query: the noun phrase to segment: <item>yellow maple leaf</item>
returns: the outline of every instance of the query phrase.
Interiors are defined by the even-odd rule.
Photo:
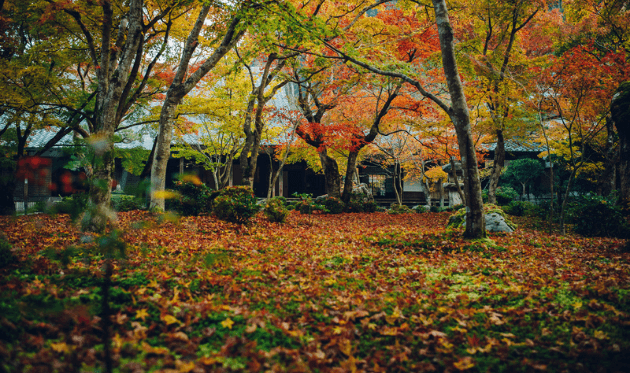
[[[231,330],[234,323],[230,318],[228,318],[221,322],[221,324],[222,326]]]
[[[144,321],[146,317],[150,316],[149,315],[146,309],[139,309],[136,313],[135,318],[137,319],[141,319]]]
[[[168,324],[166,325],[170,325],[176,323],[181,323],[180,321],[173,316],[171,315],[166,315],[162,317],[162,320]]]
[[[180,360],[176,360],[175,364],[177,369],[180,373],[187,373],[191,371],[195,368],[195,364],[194,361],[192,361],[184,362]]]
[[[68,345],[64,342],[61,342],[57,343],[51,343],[51,347],[55,352],[62,353],[69,353],[70,351],[70,349]]]
[[[471,357],[467,356],[462,358],[458,361],[454,363],[455,368],[462,371],[465,370],[469,369],[475,366],[474,362]]]

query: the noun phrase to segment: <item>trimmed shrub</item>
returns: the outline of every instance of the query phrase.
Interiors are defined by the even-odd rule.
[[[280,199],[285,197],[274,197],[266,201],[263,211],[268,220],[272,222],[284,223],[289,213],[289,211],[285,206],[282,199]]]
[[[567,212],[570,223],[574,223],[574,231],[584,236],[613,237],[626,238],[630,236],[630,228],[620,208],[604,198],[593,194],[589,194],[578,197],[572,204]]]
[[[257,203],[257,200],[250,188],[246,186],[236,186],[234,187],[229,187],[219,191],[213,203],[213,212],[219,219],[231,222],[242,224],[246,223],[260,211],[260,207]]]
[[[403,204],[400,205],[396,203],[392,203],[387,211],[388,214],[396,214],[411,213],[415,213],[412,209],[407,206]]]
[[[327,197],[320,201],[319,201],[324,208],[325,208],[324,212],[331,214],[338,214],[343,212],[345,207],[345,205],[340,199],[333,197]]]
[[[192,181],[177,181],[173,189],[177,196],[166,200],[166,210],[173,210],[184,216],[196,216],[202,214],[209,214],[212,210],[213,200],[218,194],[197,179]]]
[[[512,188],[508,186],[501,186],[496,189],[496,200],[498,205],[502,206],[507,205],[511,202],[519,197],[519,194]]]
[[[143,199],[136,197],[132,195],[112,195],[111,201],[112,207],[115,211],[123,212],[135,210],[141,210],[145,209],[145,204]]]

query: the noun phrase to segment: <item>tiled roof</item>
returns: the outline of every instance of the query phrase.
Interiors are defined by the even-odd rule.
[[[47,130],[39,130],[32,132],[28,139],[28,148],[39,148],[43,147],[56,135],[57,131],[55,130]],[[55,146],[71,145],[73,141],[72,140],[72,134],[68,134],[61,139]]]
[[[34,131],[29,137],[27,148],[36,149],[44,147],[56,134],[57,130],[44,130],[46,129]],[[115,146],[119,148],[126,149],[141,147],[148,150],[152,150],[153,141],[154,139],[150,136],[145,134],[140,138],[133,141],[120,143],[116,143]],[[63,137],[54,147],[61,147],[68,146],[73,144],[73,135],[70,133]]]
[[[505,152],[541,152],[546,150],[543,145],[533,140],[529,139],[510,139],[505,142]],[[496,148],[496,143],[493,143],[488,146],[488,151],[494,151]]]

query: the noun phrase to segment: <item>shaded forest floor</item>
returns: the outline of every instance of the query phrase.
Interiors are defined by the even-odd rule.
[[[521,227],[516,233],[490,235],[491,240],[468,242],[459,233],[444,230],[449,213],[388,215],[384,213],[305,216],[292,212],[286,224],[269,223],[261,218],[249,226],[238,226],[206,216],[169,220],[138,211],[119,214],[120,240],[126,244],[126,258],[115,259],[110,292],[112,353],[116,372],[288,371],[315,372],[340,371],[392,372],[399,371],[559,371],[630,372],[630,254],[621,252],[622,240],[548,235],[526,220],[515,220]],[[117,238],[86,240],[65,216],[38,215],[16,218],[0,218],[0,226],[21,261],[0,271],[0,371],[103,371],[102,308],[103,257],[97,247],[115,245]]]

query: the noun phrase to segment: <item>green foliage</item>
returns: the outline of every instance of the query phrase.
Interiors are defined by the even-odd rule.
[[[417,213],[425,213],[429,211],[431,209],[426,207],[428,206],[418,205],[417,205],[413,207],[412,210]]]
[[[137,210],[142,210],[146,208],[145,201],[141,198],[136,197],[132,195],[112,195],[111,201],[112,207],[115,211],[123,212]]]
[[[520,184],[524,187],[533,180],[540,176],[544,170],[542,160],[538,159],[525,158],[521,159],[518,159],[511,162],[503,175],[506,181]]]
[[[61,202],[54,204],[51,209],[51,213],[69,214],[72,221],[76,220],[86,209],[88,204],[88,195],[83,193],[78,193],[68,197],[63,197]]]
[[[511,202],[519,197],[519,194],[512,188],[508,186],[502,186],[497,188],[496,192],[496,196],[497,204],[502,206],[503,205],[507,205]]]
[[[302,214],[311,214],[315,211],[325,211],[325,207],[317,202],[313,199],[311,194],[304,193],[302,194],[294,193],[294,196],[300,198],[300,201],[294,204],[294,209]]]
[[[326,212],[332,214],[338,214],[344,211],[345,207],[345,204],[340,199],[333,197],[327,197],[322,200],[323,201],[319,201],[324,207]]]
[[[8,266],[17,262],[17,259],[12,251],[12,247],[10,243],[5,239],[4,235],[0,235],[0,269]]]
[[[146,179],[141,181],[136,184],[129,184],[131,183],[126,184],[124,190],[124,194],[131,195],[141,198],[146,198],[150,189],[150,179]]]
[[[150,153],[150,150],[147,150],[141,147],[126,149],[128,148],[115,148],[114,151],[115,157],[122,159],[122,166],[125,170],[134,175],[139,176],[142,172],[144,168],[144,162],[146,162]]]
[[[357,213],[365,212],[372,213],[378,211],[379,208],[377,203],[372,200],[368,200],[363,193],[351,193],[350,201],[346,204],[345,209],[346,212]]]
[[[397,214],[410,213],[414,213],[414,210],[403,204],[392,203],[387,211],[388,214]]]
[[[602,197],[590,193],[582,196],[571,202],[568,214],[569,221],[574,224],[574,230],[578,233],[584,236],[591,237],[595,236],[602,237],[616,237],[625,238],[630,236],[630,227],[618,206],[615,206],[613,202]]]
[[[284,202],[287,200],[282,197],[273,197],[267,201],[263,209],[265,216],[272,222],[284,223],[290,211],[286,208]]]
[[[207,214],[211,212],[213,200],[216,195],[210,187],[200,182],[180,180],[175,183],[174,190],[178,195],[176,198],[168,199],[166,201],[166,206],[167,210],[173,210],[184,216],[197,216],[201,214]]]
[[[260,206],[257,204],[257,200],[250,188],[245,186],[238,186],[234,187],[229,187],[222,190],[218,191],[218,195],[214,200],[214,206],[213,213],[220,219],[227,221],[241,224],[246,223],[260,210]]]
[[[504,211],[508,214],[514,216],[524,216],[528,214],[528,211],[532,211],[535,205],[529,202],[523,201],[511,201],[508,205],[504,207]]]

